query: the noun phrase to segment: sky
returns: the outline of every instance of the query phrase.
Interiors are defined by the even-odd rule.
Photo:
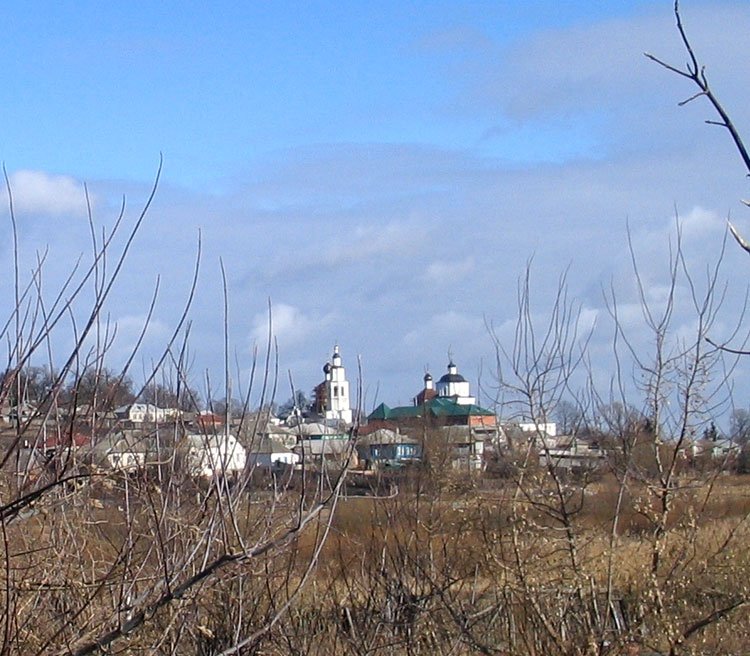
[[[233,394],[247,382],[254,347],[266,348],[269,305],[279,353],[277,401],[290,397],[290,383],[309,394],[337,342],[353,380],[360,374],[365,407],[410,403],[427,371],[441,376],[451,356],[486,406],[497,396],[494,331],[502,348],[512,349],[519,279],[529,266],[534,314],[542,321],[552,307],[561,274],[581,313],[581,331],[594,330],[590,343],[595,374],[605,387],[612,367],[606,296],[613,289],[636,343],[648,349],[648,332],[643,328],[628,242],[633,244],[647,296],[658,302],[667,281],[669,251],[679,225],[687,264],[698,280],[721,251],[728,216],[750,235],[750,215],[739,200],[749,195],[744,169],[725,131],[703,122],[714,117],[705,101],[677,106],[695,92],[688,83],[644,58],[648,51],[680,66],[685,62],[669,1],[390,2],[181,2],[9,2],[2,5],[0,155],[8,174],[17,224],[22,278],[26,281],[43,253],[44,298],[49,305],[77,262],[90,262],[92,249],[84,184],[97,234],[112,228],[125,197],[125,225],[133,225],[145,205],[163,156],[158,188],[102,314],[117,328],[106,358],[120,367],[138,340],[158,280],[158,292],[148,329],[131,367],[135,379],[156,359],[184,311],[200,241],[200,275],[190,310],[190,375],[195,387],[222,386],[226,322],[231,371],[240,373]],[[742,132],[750,134],[749,50],[750,6],[742,2],[682,0],[683,21],[714,87]],[[715,327],[718,340],[729,336],[744,298],[749,261],[735,248],[727,248],[723,265],[727,299]],[[12,305],[13,250],[7,196],[3,203],[0,296]],[[52,340],[53,359],[63,358],[91,291],[84,291]],[[741,363],[733,373],[738,405],[746,406],[747,366]],[[689,308],[679,308],[677,331],[692,326]]]

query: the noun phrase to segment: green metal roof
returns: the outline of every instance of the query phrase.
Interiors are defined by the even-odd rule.
[[[368,420],[383,420],[387,419],[390,412],[390,408],[386,404],[382,403],[376,407],[370,415],[368,415]]]
[[[388,420],[406,418],[417,418],[422,416],[422,408],[417,406],[402,406],[391,408],[382,402],[368,417],[368,420]]]
[[[391,408],[382,402],[368,417],[368,421],[379,420],[393,420],[413,418],[420,418],[426,413],[434,417],[457,417],[480,416],[494,416],[493,412],[474,404],[470,405],[459,404],[449,398],[436,397],[419,406],[402,406]]]
[[[494,413],[475,404],[468,405],[464,404],[460,404],[449,398],[435,397],[425,404],[428,410],[435,416],[494,416]]]

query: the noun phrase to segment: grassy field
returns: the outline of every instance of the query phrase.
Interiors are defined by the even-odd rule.
[[[300,493],[277,496],[251,491],[227,505],[229,497],[173,488],[168,499],[151,483],[132,484],[129,490],[99,481],[41,506],[33,516],[4,525],[5,560],[0,579],[0,597],[5,609],[5,653],[76,653],[76,647],[107,629],[122,628],[143,607],[151,609],[145,621],[113,642],[106,653],[177,653],[218,654],[241,638],[252,637],[240,653],[287,654],[626,654],[651,651],[678,654],[742,654],[750,636],[748,601],[750,481],[746,476],[682,477],[665,519],[661,513],[658,486],[640,480],[624,487],[611,475],[586,484],[571,480],[561,488],[541,475],[522,488],[513,480],[474,485],[446,479],[426,490],[412,482],[390,497],[343,497],[297,536],[253,558],[236,561],[160,607],[153,602],[224,554],[235,554],[282,534],[296,522]]]

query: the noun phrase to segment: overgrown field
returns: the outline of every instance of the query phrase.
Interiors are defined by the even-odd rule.
[[[743,653],[750,637],[748,600],[750,479],[720,474],[679,480],[665,522],[658,487],[640,480],[623,486],[613,475],[594,482],[570,481],[560,485],[539,473],[519,486],[518,480],[495,481],[492,486],[445,478],[439,485],[408,481],[382,496],[342,496],[297,533],[294,529],[306,500],[300,493],[247,490],[241,495],[221,494],[211,487],[168,486],[165,492],[151,481],[94,479],[88,484],[48,498],[31,516],[17,517],[3,525],[3,564],[0,576],[4,654],[103,653],[253,654],[602,654],[659,653],[692,654]],[[212,563],[229,555],[230,559],[212,571]]]

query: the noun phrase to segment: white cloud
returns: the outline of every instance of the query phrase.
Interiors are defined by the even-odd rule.
[[[419,240],[412,225],[393,223],[383,226],[377,225],[360,225],[351,232],[347,234],[333,247],[329,249],[326,255],[326,261],[331,265],[354,262],[407,252]]]
[[[170,333],[168,324],[164,321],[153,317],[147,322],[147,316],[144,314],[123,316],[116,320],[116,329],[119,337],[134,343],[139,336],[143,333],[145,328],[145,339],[152,340],[161,340],[168,337]]]
[[[66,214],[85,215],[87,210],[85,194],[82,184],[70,176],[52,175],[43,171],[21,170],[13,173],[9,176],[12,195],[15,210],[22,213],[45,214],[57,216]],[[92,205],[94,200],[90,195]]]
[[[474,270],[475,266],[475,260],[471,255],[465,258],[457,260],[445,260],[431,263],[427,268],[423,276],[427,281],[439,284],[462,280]]]
[[[113,320],[103,316],[99,335],[93,330],[84,341],[81,352],[92,356],[106,349],[104,360],[107,367],[118,370],[133,356],[134,351],[140,340],[140,345],[130,372],[136,379],[141,372],[141,361],[146,369],[161,356],[171,335],[170,327],[166,321],[152,317],[148,324],[146,314],[126,315]],[[65,341],[59,342],[67,354],[73,337],[67,330],[67,326],[63,323],[53,336],[53,342],[65,337]]]
[[[699,239],[704,238],[711,233],[717,234],[726,229],[726,223],[725,219],[720,218],[716,212],[705,209],[701,207],[694,207],[689,213],[679,215],[679,224],[683,238],[688,239]]]
[[[644,92],[656,96],[673,82],[682,82],[643,56],[645,50],[678,67],[685,61],[685,53],[676,30],[670,2],[647,11],[624,17],[540,31],[518,42],[495,58],[483,57],[475,76],[467,81],[474,89],[470,100],[491,103],[492,107],[502,106],[512,117],[525,121],[532,115],[543,115],[560,110],[578,110],[618,106],[625,98],[630,112]],[[747,70],[745,35],[750,25],[750,14],[745,6],[720,4],[716,6],[683,8],[682,18],[696,51],[705,63],[710,63],[709,76],[716,81],[722,66],[731,72],[734,79],[740,79]],[[690,95],[691,89],[682,83],[682,90]]]
[[[284,303],[278,303],[271,306],[271,329],[272,335],[279,343],[281,348],[285,348],[302,342],[331,325],[335,318],[333,313],[322,315],[306,314],[298,308]],[[268,340],[269,322],[268,313],[258,313],[253,317],[250,335],[253,343],[263,344]]]
[[[598,322],[600,311],[596,309],[586,307],[581,309],[577,319],[577,331],[579,336],[585,336],[594,330]]]
[[[706,240],[720,244],[723,233],[727,230],[726,218],[720,216],[717,211],[707,209],[699,205],[694,205],[689,211],[683,211],[678,208],[675,215],[665,216],[663,220],[643,227],[631,238],[637,255],[641,253],[647,255],[653,252],[659,252],[666,254],[665,245],[669,243],[676,244],[678,233],[683,249],[698,246],[701,250],[705,250]]]
[[[433,315],[417,328],[410,331],[403,338],[404,343],[410,346],[425,343],[432,343],[446,349],[451,347],[458,351],[464,351],[480,337],[484,341],[489,341],[484,324],[482,319],[468,314],[451,310]]]

